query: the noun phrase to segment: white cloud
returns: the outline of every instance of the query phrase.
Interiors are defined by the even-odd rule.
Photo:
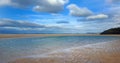
[[[0,6],[6,5],[10,5],[11,4],[11,0],[0,0]]]
[[[85,19],[90,20],[96,20],[103,19],[107,19],[108,17],[108,15],[103,14],[100,14],[96,15],[89,16]]]
[[[70,13],[69,14],[73,16],[84,17],[84,16],[88,16],[92,14],[93,14],[93,12],[87,8],[85,7],[81,8],[83,7],[78,7],[78,6],[74,4],[71,4],[66,7],[70,10]]]
[[[40,12],[45,12],[52,13],[56,13],[62,11],[64,9],[64,5],[67,3],[68,3],[69,0],[0,0],[0,6],[3,5],[10,5],[14,7],[26,8],[33,7],[33,10]]]
[[[41,0],[43,1],[39,1],[41,2],[35,6],[34,9],[35,11],[42,12],[46,12],[55,13],[59,12],[64,9],[64,5],[69,1],[67,0]]]

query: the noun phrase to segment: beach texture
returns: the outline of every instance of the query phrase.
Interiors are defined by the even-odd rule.
[[[38,57],[39,56],[35,57],[36,56],[32,57],[32,56],[30,57],[18,59],[8,62],[11,63],[120,63],[120,41],[113,41],[111,42],[104,42],[100,43],[92,44],[87,45],[78,47],[74,47],[66,49],[60,50],[55,51],[43,54]]]
[[[18,38],[31,37],[47,37],[60,36],[110,36],[108,35],[104,35],[94,34],[0,34],[0,38]],[[118,35],[110,35],[111,36],[120,36]]]

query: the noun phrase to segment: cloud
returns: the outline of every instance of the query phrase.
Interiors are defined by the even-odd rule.
[[[66,21],[59,21],[55,23],[62,24],[68,24],[70,22]]]
[[[81,8],[83,7],[78,7],[78,6],[74,4],[71,4],[66,7],[70,10],[70,13],[69,14],[73,16],[83,17],[88,16],[93,14],[93,12],[87,8],[85,7]]]
[[[35,23],[31,23],[23,21],[17,21],[9,19],[0,19],[0,27],[7,27],[11,28],[9,27],[20,28],[44,28],[45,26],[44,25],[40,25]]]
[[[110,19],[115,22],[120,22],[120,7],[118,6],[114,6],[110,8],[109,9],[108,14],[110,14],[111,18]]]
[[[15,33],[13,34],[17,33],[17,34],[21,33],[19,34],[24,33],[67,33],[71,32],[71,29],[67,29],[63,27],[55,25],[50,25],[52,26],[47,25],[43,25],[30,22],[26,21],[22,21],[9,19],[0,19],[0,33],[2,34],[6,33],[5,34]]]
[[[35,6],[34,9],[36,11],[40,12],[44,12],[57,13],[63,10],[64,9],[64,5],[69,1],[67,0],[40,0],[40,3]]]
[[[14,7],[26,8],[30,8],[33,7],[33,10],[39,12],[44,12],[53,13],[57,13],[63,10],[64,9],[64,5],[69,2],[67,1],[69,0],[1,0],[0,5],[8,5],[8,4]]]
[[[120,12],[120,6],[116,5],[118,6],[113,6],[108,9],[109,10],[108,13],[112,15],[119,15],[120,14],[119,10]]]
[[[11,6],[16,7],[24,8],[31,7],[37,4],[37,1],[31,0],[11,0],[12,3]]]
[[[11,0],[0,0],[0,6],[9,5],[11,4]]]
[[[107,3],[120,3],[120,0],[106,0]]]
[[[100,14],[96,15],[92,15],[87,17],[86,19],[89,20],[96,20],[107,19],[108,17],[108,15],[103,14]]]

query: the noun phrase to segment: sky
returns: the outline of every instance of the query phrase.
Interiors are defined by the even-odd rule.
[[[0,0],[0,34],[5,34],[28,33],[84,33],[99,33],[110,28],[119,27],[120,27],[120,0]]]

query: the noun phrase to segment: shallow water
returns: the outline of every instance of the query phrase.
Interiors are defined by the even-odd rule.
[[[32,56],[35,55],[33,56],[37,56],[47,53],[57,50],[62,50],[68,48],[82,46],[90,44],[98,43],[103,42],[110,42],[116,40],[120,41],[120,36],[63,36],[59,37],[39,37],[23,38],[14,38],[0,39],[0,63],[6,63],[11,60],[13,60],[17,58]]]

